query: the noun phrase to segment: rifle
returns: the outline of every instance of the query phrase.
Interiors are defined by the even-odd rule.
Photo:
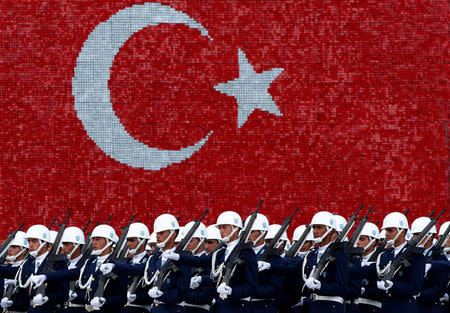
[[[54,265],[57,260],[58,253],[58,249],[61,242],[62,236],[66,227],[68,219],[71,213],[70,209],[66,216],[65,221],[61,224],[51,249],[47,257],[46,256],[46,261],[42,271],[40,272],[43,273],[47,273],[53,270]],[[37,289],[36,295],[41,294],[43,298],[45,295],[46,284],[41,284]]]
[[[82,232],[84,233],[88,226],[91,222],[91,220],[88,220],[84,227],[83,226]]]
[[[105,222],[104,224],[107,224],[105,225],[109,224],[110,219],[111,221],[112,215],[109,215],[109,216]]]
[[[450,232],[450,225],[449,225],[443,234],[439,238],[436,242],[432,251],[431,255],[427,258],[426,263],[429,263],[437,258],[437,256],[441,254],[442,252],[443,246],[445,242],[446,242]]]
[[[360,217],[360,221],[358,225],[347,244],[345,251],[348,256],[350,256],[353,254],[362,254],[362,253],[364,249],[362,248],[358,248],[356,247],[356,243],[362,230],[364,226],[368,220],[368,217],[373,208],[374,207],[369,207],[369,209],[365,217],[361,218]]]
[[[249,246],[251,247],[254,243],[246,243],[247,238],[256,219],[258,212],[263,200],[261,200],[256,210],[250,214],[250,218],[248,223],[239,236],[238,242],[236,246],[233,250],[231,254],[228,258],[226,268],[225,266],[226,271],[224,276],[222,282],[228,286],[235,269],[238,265],[242,263],[242,261],[239,257],[243,249]],[[220,295],[224,299],[228,297],[225,295]]]
[[[176,271],[177,269],[175,265],[175,260],[166,260],[166,261],[157,272],[156,280],[154,284],[160,291],[165,280],[170,274],[172,271]],[[209,210],[207,208],[199,220],[195,220],[193,225],[188,232],[182,239],[179,244],[176,248],[174,252],[178,254],[184,253],[187,246],[191,240],[195,232],[198,228],[201,222]]]
[[[372,254],[367,261],[368,262],[375,262],[380,254],[383,252],[387,244],[388,240],[387,238],[384,238],[381,242],[376,248],[374,252]],[[406,209],[404,213],[405,217],[409,212],[409,209]]]
[[[135,275],[131,284],[129,288],[128,287],[128,291],[130,294],[134,294],[137,288],[139,283],[143,277],[143,275]],[[155,247],[155,249],[151,255],[148,258],[146,262],[147,263],[151,260],[150,259],[154,256],[154,253],[159,251],[160,249],[159,247]],[[146,275],[146,272],[144,272],[144,275]],[[145,265],[147,266],[147,264]]]
[[[48,228],[50,230],[56,221],[56,218],[54,218],[50,224]]]
[[[291,258],[296,256],[298,252],[304,244],[308,235],[311,230],[312,226],[310,225],[306,225],[306,227],[304,231],[298,240],[292,245],[290,249],[286,252],[285,257],[291,257]]]
[[[108,259],[108,262],[111,263],[115,262],[117,260],[120,253],[120,249],[119,249],[126,240],[126,236],[128,232],[129,227],[133,220],[135,215],[133,214],[127,226],[125,227],[124,228],[118,241],[116,244],[116,246]],[[94,297],[103,297],[105,286],[110,276],[114,279],[118,276],[110,272],[110,274],[106,275],[100,275],[97,288]],[[109,221],[110,217],[109,219],[108,217],[108,223]]]
[[[8,255],[8,249],[12,240],[14,239],[17,232],[24,226],[24,222],[21,224],[20,224],[18,228],[14,231],[9,234],[7,238],[2,244],[0,247],[0,265],[2,265],[5,263],[7,255]]]
[[[431,218],[429,223],[415,239],[408,241],[406,248],[397,258],[389,262],[387,266],[382,270],[378,270],[378,263],[377,266],[377,273],[380,280],[385,281],[392,280],[398,271],[403,267],[407,268],[411,266],[410,259],[413,254],[418,252],[421,253],[421,249],[418,251],[417,246],[428,233],[430,229],[434,226],[439,218],[446,210],[445,208],[436,218]]]
[[[337,250],[342,247],[342,243],[344,239],[354,224],[357,216],[359,212],[360,212],[364,205],[362,204],[358,210],[349,219],[347,223],[344,228],[335,240],[336,241],[332,242],[324,254],[321,258],[318,263],[313,269],[310,274],[310,277],[312,277],[317,280],[330,262],[336,260],[334,255]]]
[[[290,217],[285,218],[285,220],[276,234],[270,243],[265,249],[263,253],[260,255],[259,260],[262,261],[266,261],[273,252],[272,251],[275,247],[282,235],[286,230],[291,222],[294,216],[297,212],[299,209],[299,207],[297,207]]]

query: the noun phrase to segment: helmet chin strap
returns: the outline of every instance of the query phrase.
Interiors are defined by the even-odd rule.
[[[326,226],[327,230],[322,236],[318,238],[314,238],[314,241],[317,243],[319,243],[323,241],[323,240],[333,229],[332,227]]]
[[[202,238],[204,239],[200,239],[199,243],[197,245],[193,251],[192,249],[192,252],[193,256],[204,241],[206,239]]]
[[[145,240],[146,239],[141,238],[137,238],[139,242],[137,246],[133,249],[128,249],[128,253],[134,255],[136,255],[138,250],[139,250]]]
[[[389,245],[394,246],[395,242],[399,236],[400,234],[403,230],[404,229],[400,229],[396,227],[397,231],[397,233],[395,237],[391,240],[388,240],[386,245]]]
[[[429,240],[431,238],[432,234],[430,234],[430,233],[426,235],[422,240],[423,244],[419,243],[419,245],[417,245],[417,247],[422,248],[424,248],[426,244]]]
[[[222,239],[222,242],[223,240],[226,244],[230,239],[230,237],[232,237],[235,232],[239,229],[237,226],[232,226],[234,227],[232,232],[227,236]]]
[[[20,251],[15,255],[11,256],[7,256],[6,259],[6,260],[10,262],[14,262],[24,251],[26,251],[27,248],[22,247]]]
[[[41,240],[39,240],[40,244],[40,245],[37,250],[33,251],[30,251],[30,255],[34,257],[38,257],[37,256],[39,252],[46,243],[47,242],[45,242]]]
[[[106,239],[108,242],[102,249],[98,250],[94,250],[92,251],[92,255],[93,255],[97,256],[101,254],[109,247],[113,244],[113,241],[112,241],[108,239]]]
[[[169,239],[171,238],[175,231],[176,230],[170,230],[170,233],[164,241],[160,243],[157,243],[157,247],[161,249],[164,248]]]
[[[81,244],[75,244],[74,247],[71,252],[67,255],[67,259],[68,259],[70,260],[73,254],[80,245]]]
[[[259,235],[257,239],[253,241],[253,245],[255,246],[258,241],[264,236],[266,235],[267,231],[261,231],[260,237]]]
[[[369,247],[373,244],[373,241],[374,243],[376,239],[374,238],[372,238],[368,244],[363,248],[363,253],[365,253]]]

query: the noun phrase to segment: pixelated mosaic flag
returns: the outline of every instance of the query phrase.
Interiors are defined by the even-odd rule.
[[[376,207],[372,218],[380,220],[387,210],[411,208],[413,217],[448,206],[448,145],[444,126],[448,119],[448,78],[447,74],[448,6],[447,1],[226,1],[3,1],[1,13],[1,168],[1,198],[3,233],[21,220],[46,223],[69,208],[76,210],[71,223],[80,225],[88,218],[101,221],[112,212],[114,225],[123,224],[132,211],[149,224],[157,214],[168,211],[182,216],[182,223],[197,216],[205,208],[210,208],[209,223],[225,209],[237,210],[245,217],[264,198],[263,212],[274,222],[279,222],[298,205],[305,209],[296,222],[306,222],[316,209],[336,209],[346,217],[362,202]]]

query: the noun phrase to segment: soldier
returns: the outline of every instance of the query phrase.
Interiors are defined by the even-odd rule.
[[[421,251],[417,248],[417,252],[412,255],[409,267],[402,267],[395,276],[393,280],[377,281],[377,288],[385,292],[382,303],[382,307],[380,312],[386,313],[402,311],[413,313],[418,313],[418,307],[414,296],[418,294],[423,286],[425,267],[425,261]],[[407,243],[405,239],[408,228],[408,222],[404,214],[397,212],[389,213],[384,219],[382,229],[386,230],[386,236],[388,243],[391,247],[380,254],[375,265],[371,264],[367,268],[363,273],[363,277],[373,277],[375,272],[381,278],[384,272],[390,268],[390,264],[405,251]]]
[[[107,279],[104,286],[99,285],[99,281],[103,280],[100,267],[103,263],[107,263],[112,251],[113,244],[117,243],[118,238],[114,229],[110,226],[102,223],[94,228],[91,235],[93,248],[92,255],[84,264],[80,271],[78,284],[82,291],[87,311],[112,312],[119,312],[126,302],[126,281],[123,277],[111,278]],[[101,296],[95,295],[103,293]],[[98,288],[103,288],[98,290]]]
[[[448,271],[444,270],[439,270],[438,267],[433,267],[430,263],[426,264],[425,272],[424,285],[420,293],[416,298],[419,308],[419,312],[434,313],[442,313],[442,308],[440,298],[444,296],[446,290],[448,279]],[[419,244],[419,246],[424,248],[423,254],[427,258],[433,253],[433,238],[437,231],[436,227],[434,225]],[[430,222],[430,218],[426,217],[419,217],[411,224],[411,232],[413,235],[414,240]],[[443,255],[439,255],[438,258],[432,261],[447,261]]]
[[[282,289],[282,277],[270,271],[262,271],[258,273],[258,279],[256,289],[255,289],[251,298],[252,306],[254,312],[277,312],[277,307],[275,301],[279,296]],[[249,241],[253,242],[253,249],[256,255],[258,261],[267,248],[265,244],[265,237],[267,233],[272,241],[274,237],[280,228],[272,227],[273,231],[277,231],[273,234],[269,234],[269,220],[263,215],[258,213],[256,219],[253,224],[248,239]],[[269,252],[269,256],[266,261],[269,262],[277,262],[280,258],[280,252],[281,248],[276,248]],[[245,225],[249,224],[250,216],[245,220]],[[287,240],[287,236],[285,232],[283,234],[286,240]],[[275,246],[279,246],[277,243]]]
[[[63,281],[71,283],[68,284],[69,288],[66,290],[67,300],[64,304],[60,312],[80,313],[85,312],[84,300],[80,289],[75,286],[75,282],[79,275],[80,270],[83,264],[81,250],[85,242],[84,233],[79,227],[67,227],[65,230],[61,238],[62,248],[63,253],[67,255],[68,261],[65,267],[61,267],[59,271],[54,271],[39,275],[34,275],[31,279],[34,284],[38,287],[46,281],[50,283],[55,283]]]
[[[446,292],[443,297],[439,298],[442,304],[442,308],[443,312],[449,312],[450,310],[450,304],[449,300],[450,290],[450,274],[447,279],[447,283]],[[450,261],[450,236],[449,234],[445,240],[444,238],[444,243],[442,247],[443,249],[443,254],[445,258],[449,261]],[[443,236],[446,231],[449,226],[450,228],[450,221],[446,221],[448,222],[443,223],[440,228],[439,231],[439,237]]]
[[[1,301],[1,306],[5,311],[14,312],[26,312],[29,306],[29,301],[27,289],[18,287],[15,279],[7,279],[5,282],[5,289],[4,296]],[[25,238],[27,234],[18,230],[8,249],[8,254],[6,258],[7,263],[6,267],[19,267],[25,260],[25,256],[28,251],[28,242]],[[2,293],[3,289],[1,289]]]
[[[277,224],[273,224],[269,225],[269,228],[265,237],[266,244],[269,245],[276,234],[281,227],[281,225]],[[279,241],[276,245],[275,247],[279,249],[279,250],[281,256],[284,252],[285,247],[288,241],[287,233],[285,232],[284,232],[281,237]]]
[[[206,254],[210,254],[222,241],[222,240],[219,229],[213,225],[211,225],[207,227],[206,231],[207,235],[205,243],[205,250]]]
[[[242,221],[239,215],[232,211],[226,211],[219,215],[216,225],[219,229],[223,240],[228,243],[226,247],[211,254],[198,257],[189,256],[172,253],[166,253],[165,256],[177,261],[181,264],[185,264],[196,267],[211,268],[211,283],[216,281],[217,291],[215,299],[217,304],[217,313],[251,312],[250,297],[253,291],[256,287],[257,275],[257,265],[255,255],[250,245],[242,247],[237,247],[238,241],[238,233],[242,226]],[[242,261],[234,270],[229,285],[222,283],[223,276],[227,268],[233,266],[228,261],[235,248],[241,249],[239,255]]]
[[[378,279],[374,272],[371,277],[363,277],[360,297],[354,300],[355,310],[361,313],[379,312],[381,308],[384,295],[384,291],[377,288],[377,283]],[[363,249],[362,260],[363,258],[363,265],[368,264],[366,263],[374,252],[377,241],[380,239],[379,229],[375,224],[368,222],[364,225],[357,242],[357,246]]]
[[[148,241],[147,240],[146,250],[149,255],[151,255],[155,249],[156,247],[157,241],[156,237],[156,233],[154,231],[153,234],[152,232]]]

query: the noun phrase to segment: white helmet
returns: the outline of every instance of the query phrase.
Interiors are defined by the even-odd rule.
[[[11,241],[10,246],[17,246],[21,247],[21,250],[15,255],[11,255],[13,256],[8,255],[6,256],[6,260],[10,262],[14,262],[25,250],[29,248],[27,239],[25,239],[26,235],[26,233],[22,231],[17,231],[15,236],[13,240]]]
[[[63,234],[61,238],[61,242],[68,242],[76,244],[83,245],[85,244],[85,240],[83,231],[79,228],[77,227],[69,227],[65,229]]]
[[[240,228],[242,228],[242,221],[240,216],[236,212],[230,211],[225,211],[218,216],[216,226],[217,227],[220,225],[229,225],[236,226]]]
[[[277,224],[271,224],[269,227],[269,229],[265,238],[266,239],[273,239],[281,227],[281,225]],[[286,230],[285,230],[281,236],[279,240],[282,241],[288,241]]]
[[[54,244],[55,240],[57,236],[58,232],[53,230],[48,231],[50,232],[50,243],[53,244]]]
[[[397,212],[392,212],[385,216],[383,223],[382,229],[391,228],[405,229],[409,229],[408,222],[406,217],[404,214]]]
[[[415,219],[413,223],[411,225],[411,233],[414,234],[422,232],[423,229],[428,225],[431,220],[430,218],[426,217],[420,217],[416,219]],[[431,234],[436,234],[437,232],[437,230],[435,225],[433,225],[429,231],[428,233]]]
[[[311,225],[322,225],[333,228],[335,223],[334,215],[326,211],[322,211],[317,213],[313,216],[313,217],[311,221]]]
[[[137,223],[131,223],[127,233],[126,238],[134,238],[149,239],[150,237],[149,231],[146,225],[142,223],[137,222]]]
[[[380,240],[382,240],[386,238],[386,232],[383,228],[383,230],[381,230],[380,235]]]
[[[269,229],[269,222],[266,216],[262,214],[258,213],[257,214],[256,218],[252,226],[250,231],[256,231],[267,232]],[[245,220],[244,227],[246,227],[250,220],[251,216],[250,216]]]
[[[216,226],[212,225],[211,225],[206,228],[207,237],[206,235],[206,239],[209,240],[216,240],[221,241],[222,239],[220,232]]]
[[[366,222],[363,227],[361,231],[360,236],[367,236],[378,240],[379,238],[380,240],[380,233],[378,228],[375,224],[370,222]]]
[[[293,241],[298,241],[303,234],[306,228],[306,225],[300,225],[294,230],[293,237]],[[306,237],[306,240],[304,241],[314,241],[314,237],[313,235],[312,228],[311,228]]]
[[[162,214],[155,219],[154,224],[154,232],[157,233],[168,230],[174,231],[180,229],[177,219],[172,215],[170,214]]]
[[[284,253],[286,253],[291,247],[291,243],[289,239],[288,239],[284,248]]]
[[[26,235],[26,239],[34,238],[45,242],[50,242],[51,238],[50,237],[50,233],[48,229],[48,228],[43,225],[38,224],[32,226],[27,230]]]
[[[184,226],[180,226],[179,229],[179,231],[175,239],[175,243],[177,243],[182,242],[180,241],[184,238],[183,237]],[[168,236],[168,237],[169,238],[171,235]]]
[[[151,243],[155,243],[156,245],[157,241],[156,236],[156,232],[152,232],[149,238],[148,242],[149,244]]]
[[[93,229],[91,236],[91,238],[98,237],[104,238],[112,242],[116,243],[118,239],[118,238],[114,229],[110,226],[106,224],[102,224],[97,226]]]
[[[438,236],[439,235],[440,236],[444,235],[444,234],[448,227],[450,227],[450,221],[448,221],[444,222],[440,227]]]
[[[339,215],[334,215],[334,224],[333,228],[338,232],[342,232],[347,223],[346,219],[343,216]]]
[[[194,233],[192,237],[193,238],[205,239],[207,234],[206,231],[206,226],[202,223],[200,223],[199,226]],[[182,238],[184,238],[193,226],[195,222],[193,220],[185,225],[183,230],[182,233]]]

